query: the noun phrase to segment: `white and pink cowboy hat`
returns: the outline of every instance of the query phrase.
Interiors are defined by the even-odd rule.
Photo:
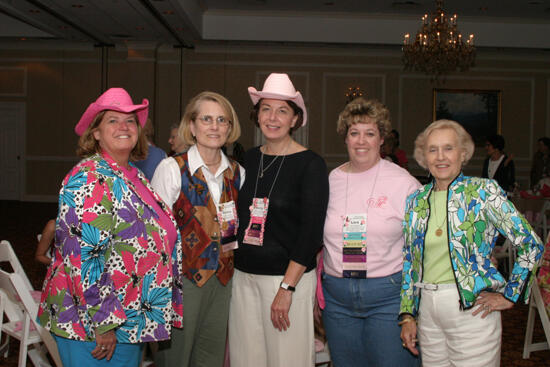
[[[248,87],[248,91],[253,104],[256,105],[260,99],[266,99],[289,100],[293,102],[303,110],[303,120],[302,127],[307,123],[307,112],[303,98],[300,92],[296,91],[288,75],[284,73],[271,73],[265,81],[262,90],[258,91],[253,87]]]
[[[91,124],[98,113],[102,111],[109,110],[125,113],[135,112],[139,122],[142,127],[146,124],[149,103],[147,99],[143,99],[142,104],[134,105],[130,96],[126,90],[122,88],[110,88],[105,92],[94,102],[90,104],[75,127],[75,131],[77,135],[81,136]]]

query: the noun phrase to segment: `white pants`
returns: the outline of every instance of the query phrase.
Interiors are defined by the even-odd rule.
[[[274,327],[271,321],[271,306],[284,276],[272,276],[249,274],[235,269],[229,318],[229,335],[230,359],[232,367],[306,367],[313,366],[315,361],[313,309],[316,285],[316,276],[314,270],[304,273],[292,296],[292,302],[289,313],[290,327],[285,331],[280,331]]]
[[[464,311],[460,311],[458,291],[456,287],[433,291],[422,289],[421,294],[418,322],[418,334],[422,358],[423,367],[457,366],[464,367],[498,367],[500,364],[502,324],[500,311],[493,311],[485,319],[481,318],[481,313],[472,317],[472,313],[477,307]]]

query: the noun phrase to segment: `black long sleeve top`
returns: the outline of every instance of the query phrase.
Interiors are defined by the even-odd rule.
[[[499,185],[506,191],[510,192],[514,190],[515,176],[515,167],[513,159],[507,162],[508,158],[509,157],[505,154],[495,173],[493,179],[495,179]],[[482,173],[482,178],[489,178],[488,173],[488,169],[490,157],[487,157],[484,162]]]
[[[284,275],[290,260],[306,266],[308,272],[315,267],[315,256],[322,245],[323,231],[329,192],[327,169],[325,162],[320,156],[310,150],[287,155],[283,162],[270,197],[264,235],[263,246],[256,246],[243,243],[244,234],[250,219],[250,209],[253,197],[264,198],[268,195],[282,160],[280,156],[264,173],[263,179],[258,177],[261,154],[258,146],[246,152],[244,165],[247,177],[238,197],[238,208],[239,226],[238,235],[239,247],[235,252],[235,266],[238,270],[249,273],[267,275]],[[264,155],[264,169],[278,156]],[[257,178],[257,191],[255,197],[254,192]]]

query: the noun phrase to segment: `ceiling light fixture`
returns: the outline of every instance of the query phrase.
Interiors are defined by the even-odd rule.
[[[464,41],[460,32],[457,26],[457,16],[455,13],[452,17],[448,17],[443,9],[443,0],[436,0],[436,10],[431,13],[431,15],[425,14],[422,18],[422,23],[420,29],[417,33],[415,39],[411,40],[409,34],[405,34],[402,48],[403,52],[403,61],[405,70],[422,72],[432,76],[437,80],[441,75],[456,71],[466,71],[475,64],[475,56],[474,35],[470,34],[468,39]]]

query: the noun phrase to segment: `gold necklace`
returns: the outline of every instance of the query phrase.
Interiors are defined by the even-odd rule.
[[[438,225],[436,221],[437,221],[437,205],[435,193],[434,191],[434,215],[435,213],[434,223],[436,224],[437,228],[435,231],[435,235],[438,237],[439,237],[443,234],[443,230],[442,228],[446,221],[447,221],[447,217],[445,214],[445,217],[441,225]]]

